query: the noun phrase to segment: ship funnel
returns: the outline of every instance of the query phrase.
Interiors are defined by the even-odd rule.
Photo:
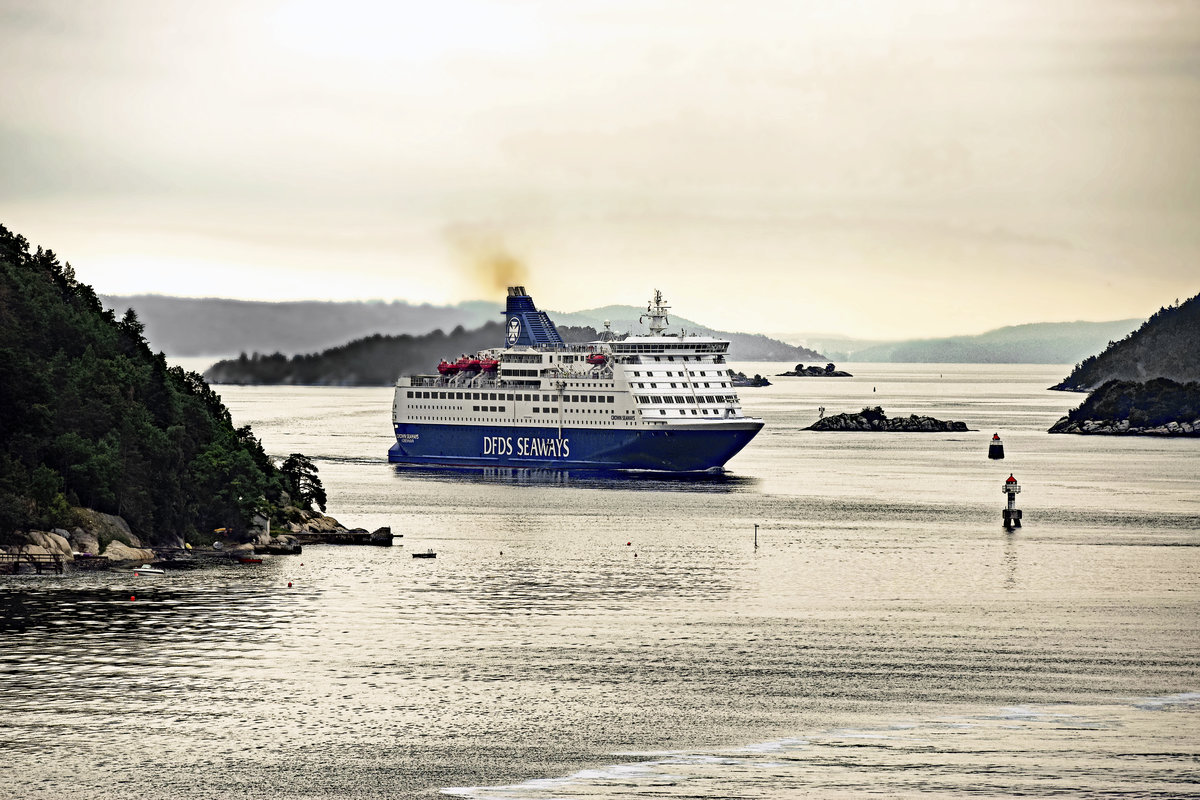
[[[505,346],[510,347],[519,345],[536,346],[563,346],[564,342],[558,332],[554,324],[544,312],[537,310],[532,299],[522,286],[509,286],[505,314],[506,319],[505,336]]]

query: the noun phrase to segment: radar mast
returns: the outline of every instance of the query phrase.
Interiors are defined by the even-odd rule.
[[[647,306],[647,312],[639,317],[639,323],[649,319],[648,327],[652,335],[659,336],[666,328],[669,322],[667,313],[670,307],[664,304],[664,299],[660,290],[655,289],[653,298]]]

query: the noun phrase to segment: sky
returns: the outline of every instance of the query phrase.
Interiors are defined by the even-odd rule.
[[[0,0],[0,223],[59,254],[102,294],[153,293],[257,299],[392,299],[437,303],[502,299],[507,281],[522,281],[541,307],[568,311],[616,303],[641,305],[658,287],[680,315],[723,329],[897,338],[974,333],[1021,322],[1132,319],[1200,291],[1200,2],[1027,0],[980,2],[555,0],[381,2],[104,0]]]

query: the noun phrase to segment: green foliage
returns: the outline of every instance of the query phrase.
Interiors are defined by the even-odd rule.
[[[297,504],[305,508],[311,508],[315,503],[323,512],[326,508],[327,496],[319,478],[317,468],[307,457],[295,452],[286,459],[280,468],[280,475],[290,495]]]
[[[1184,302],[1161,308],[1140,327],[1119,341],[1110,341],[1105,351],[1082,360],[1064,381],[1052,388],[1079,391],[1087,391],[1110,380],[1139,381],[1162,377],[1180,381],[1200,381],[1200,294]]]
[[[1191,382],[1182,384],[1166,378],[1160,378],[1145,382],[1111,380],[1095,391],[1077,408],[1067,414],[1071,422],[1128,420],[1132,428],[1158,427],[1173,422],[1192,422],[1200,417],[1200,382]]]
[[[248,428],[235,429],[218,395],[196,374],[168,366],[162,353],[152,353],[143,336],[143,325],[131,309],[119,321],[51,250],[30,251],[27,240],[0,227],[0,534],[28,526],[69,526],[73,504],[124,517],[143,540],[227,526],[244,530],[251,516],[279,500],[284,481]]]
[[[860,415],[861,416],[869,421],[883,421],[887,419],[886,413],[884,411],[879,405],[875,407],[864,407]]]

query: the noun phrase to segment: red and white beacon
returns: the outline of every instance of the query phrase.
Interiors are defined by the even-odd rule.
[[[1006,530],[1010,532],[1017,527],[1021,527],[1022,512],[1015,507],[1015,496],[1022,490],[1014,476],[1010,474],[1003,485],[1002,492],[1007,495],[1007,507],[1003,511],[1003,523]]]

